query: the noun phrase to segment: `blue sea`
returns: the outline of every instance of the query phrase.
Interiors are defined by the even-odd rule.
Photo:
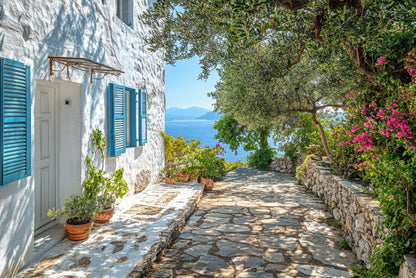
[[[190,138],[199,139],[201,142],[200,147],[207,147],[205,146],[214,147],[218,142],[214,137],[216,135],[217,131],[213,128],[214,120],[175,120],[173,121],[166,121],[165,130],[166,134],[176,137],[180,135],[185,139],[192,139]],[[248,161],[247,160],[247,156],[252,152],[246,152],[241,146],[237,151],[237,155],[231,150],[227,144],[220,144],[225,150],[225,154],[221,157],[230,162],[238,161],[240,160],[244,162]],[[269,140],[269,144],[277,149],[278,146],[273,143],[272,140]]]

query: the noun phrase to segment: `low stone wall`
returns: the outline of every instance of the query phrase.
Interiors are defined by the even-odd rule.
[[[364,192],[361,185],[348,181],[332,174],[327,167],[321,166],[321,162],[315,161],[308,161],[307,169],[304,175],[304,185],[319,196],[325,198],[325,201],[334,218],[342,224],[346,239],[348,240],[351,247],[356,253],[358,258],[362,260],[369,266],[369,259],[372,253],[374,244],[379,241],[378,232],[378,228],[384,218],[378,201],[373,200],[369,194]]]
[[[416,277],[416,256],[412,255],[405,255],[404,257],[404,261],[401,266],[400,269],[399,273],[398,278],[409,278]]]
[[[296,168],[290,160],[289,158],[285,157],[274,156],[270,164],[269,169],[272,171],[283,173],[295,173],[296,169]]]

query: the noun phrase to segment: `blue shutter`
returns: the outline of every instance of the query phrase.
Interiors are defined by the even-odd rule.
[[[126,87],[114,84],[109,84],[109,144],[109,148],[110,156],[115,156],[125,152],[126,144],[126,138],[125,133],[126,128],[125,97],[125,88]]]
[[[139,92],[139,145],[143,145],[148,142],[147,141],[147,92],[144,90],[140,89]]]
[[[19,62],[7,59],[1,59],[0,74],[0,123],[1,127],[0,134],[0,157],[1,185],[5,185],[31,175],[31,110],[30,87],[30,68]]]
[[[128,88],[125,89],[129,92],[130,105],[129,110],[130,114],[129,115],[129,123],[130,131],[129,129],[130,137],[130,142],[129,147],[135,147],[137,146],[136,125],[136,115],[137,105],[136,96],[137,98],[136,90]]]

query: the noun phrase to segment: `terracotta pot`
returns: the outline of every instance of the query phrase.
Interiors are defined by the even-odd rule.
[[[165,177],[165,183],[168,184],[174,184],[175,183],[175,179],[172,177]]]
[[[94,221],[98,223],[105,223],[109,221],[112,217],[114,214],[114,208],[110,208],[108,209],[104,209],[94,214],[95,219]]]
[[[203,188],[207,191],[211,191],[213,188],[214,182],[212,178],[205,178],[201,177],[201,183],[204,184],[205,184],[205,188]]]
[[[191,177],[192,180],[198,180],[199,174],[192,174]]]
[[[78,242],[85,241],[89,238],[91,229],[93,225],[94,222],[90,222],[85,224],[81,224],[75,225],[66,223],[65,226],[66,229],[70,240]]]
[[[182,171],[179,172],[178,181],[183,182],[189,182],[191,175],[192,174]]]

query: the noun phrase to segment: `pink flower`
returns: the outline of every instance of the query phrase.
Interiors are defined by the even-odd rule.
[[[362,115],[366,115],[366,114],[365,110],[362,110],[361,113]]]
[[[377,114],[377,116],[383,118],[384,119],[385,118],[385,114],[386,110],[383,110],[381,108]]]
[[[345,144],[346,143],[340,142],[339,141],[339,145],[344,146]]]
[[[350,130],[353,132],[354,132],[359,129],[361,128],[360,124],[359,126],[355,126]]]
[[[397,108],[399,105],[395,103],[393,103],[393,107]]]
[[[373,127],[372,126],[372,124],[370,122],[366,122],[365,124],[367,128]]]
[[[348,98],[353,99],[355,98],[355,95],[352,91],[346,94],[347,99]]]
[[[383,130],[384,129],[380,130],[380,133],[386,136],[387,138],[390,137],[389,133],[387,129]]]
[[[363,152],[363,148],[362,150],[361,148],[356,151],[358,152]]]
[[[378,58],[376,66],[377,65],[378,66],[382,66],[386,60],[386,57],[384,56],[382,56]]]

